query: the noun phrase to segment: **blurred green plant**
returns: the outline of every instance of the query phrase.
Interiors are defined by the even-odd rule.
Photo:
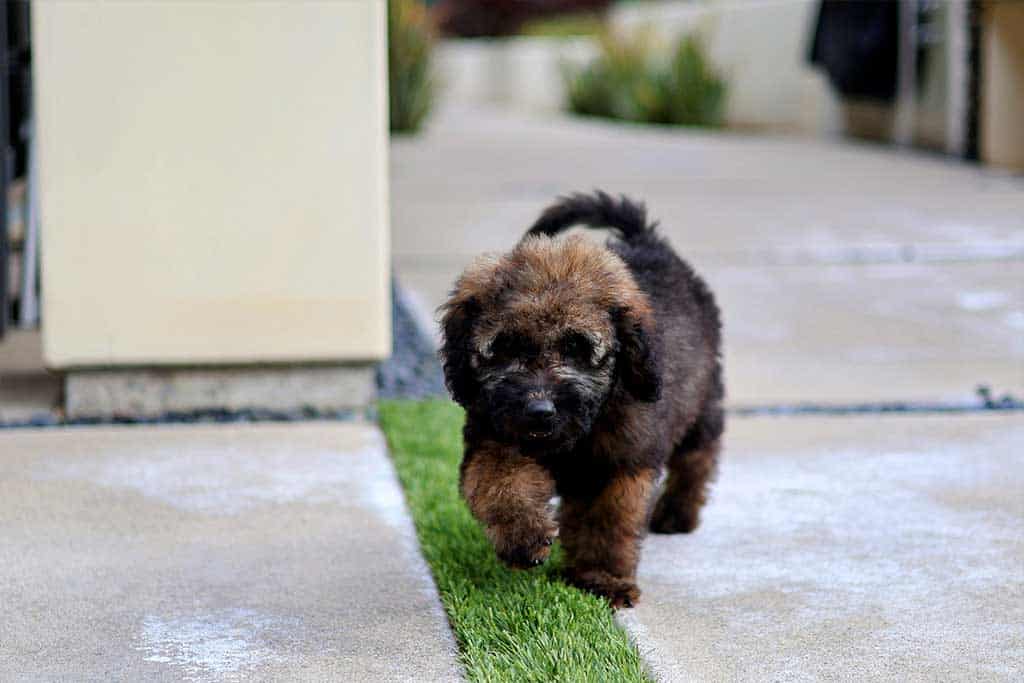
[[[388,51],[390,128],[392,132],[409,133],[417,131],[431,110],[435,98],[436,84],[432,71],[431,55],[434,42],[434,30],[426,6],[419,0],[388,0]]]
[[[639,31],[626,37],[605,33],[600,40],[600,54],[594,61],[582,66],[566,66],[564,72],[569,110],[575,113],[636,122],[714,127],[722,124],[728,87],[726,81],[710,62],[703,42],[697,35],[684,35],[667,50],[659,47],[649,31]]]
[[[605,21],[600,14],[588,12],[564,14],[542,19],[530,20],[524,23],[519,32],[522,35],[537,37],[554,37],[561,38],[602,35],[605,29]]]

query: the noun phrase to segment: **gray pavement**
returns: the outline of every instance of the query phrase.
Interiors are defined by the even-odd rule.
[[[735,406],[812,402],[828,404],[901,401],[951,403],[970,401],[977,386],[984,384],[1024,399],[1024,261],[1007,263],[885,264],[805,266],[723,266],[707,268],[707,279],[717,293],[724,313],[727,387],[730,403]]]
[[[1024,180],[926,155],[862,144],[632,126],[568,118],[532,119],[492,111],[448,109],[435,118],[425,136],[392,145],[393,245],[397,274],[427,327],[458,273],[477,253],[507,250],[554,195],[597,187],[642,198],[677,249],[703,273],[716,292],[724,312],[728,401],[734,407],[814,404],[819,406],[900,402],[968,404],[982,383],[998,395],[1024,396]],[[732,418],[727,431],[722,471],[702,527],[693,536],[649,537],[639,570],[643,596],[639,608],[618,615],[658,678],[668,681],[777,680],[1021,680],[1024,665],[1024,413],[966,415]]]
[[[596,186],[645,198],[666,234],[714,286],[725,313],[727,382],[733,406],[969,400],[979,382],[1000,393],[1024,394],[1024,180],[924,156],[862,145],[635,127],[565,119],[528,119],[491,112],[446,110],[433,120],[425,136],[393,143],[393,246],[397,274],[425,325],[462,267],[481,251],[508,249],[553,196]],[[459,677],[451,639],[376,427],[364,424],[305,423],[289,425],[183,426],[0,431],[0,680],[449,680]],[[621,617],[653,669],[665,680],[1015,680],[1024,668],[1024,419],[1020,412],[1002,415],[731,419],[719,484],[696,535],[649,538],[641,567],[642,603]],[[51,400],[45,380],[36,390],[0,383],[0,402],[20,417]],[[20,355],[1,358],[21,377],[40,376],[31,337],[20,337]]]
[[[292,425],[181,426],[0,431],[0,680],[156,680],[179,681],[266,680],[427,681],[459,679],[453,641],[419,549],[377,427],[359,423],[305,423]]]
[[[727,453],[702,525],[695,534],[647,538],[639,574],[644,593],[638,608],[619,616],[660,678],[667,681],[779,680],[1020,681],[1024,671],[1024,439],[1024,416],[943,417],[765,418],[734,420],[728,428]]]
[[[490,111],[442,110],[422,137],[397,141],[392,145],[393,245],[396,272],[428,321],[462,268],[479,252],[509,249],[542,208],[558,194],[597,187],[642,198],[676,247],[713,284],[724,309],[729,401],[742,406],[787,402],[970,401],[978,384],[990,384],[996,393],[1024,391],[1024,180],[931,156],[862,144],[643,127],[568,118],[532,119]]]

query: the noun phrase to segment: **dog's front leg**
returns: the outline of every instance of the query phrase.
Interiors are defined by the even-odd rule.
[[[500,559],[508,565],[517,568],[527,568],[541,564],[549,557],[551,545],[558,532],[550,507],[550,500],[555,494],[555,483],[549,472],[535,461],[521,454],[514,448],[494,443],[487,443],[467,450],[462,465],[460,484],[461,492],[473,516],[481,522]]]
[[[648,512],[657,474],[654,470],[645,469],[635,473],[620,473],[615,476],[594,496],[563,495],[560,513],[561,541],[566,554],[566,577],[570,583],[607,599],[613,607],[631,607],[639,599],[640,591],[636,584],[636,571],[641,543],[646,527]]]

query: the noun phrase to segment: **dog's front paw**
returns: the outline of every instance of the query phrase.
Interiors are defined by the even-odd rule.
[[[550,555],[552,545],[558,533],[557,526],[547,517],[530,518],[524,517],[509,522],[489,525],[486,532],[493,545],[500,560],[512,568],[523,569],[538,566],[547,560]]]
[[[607,572],[599,570],[576,571],[570,570],[566,574],[566,581],[576,587],[594,594],[607,600],[613,609],[630,608],[638,603],[641,592],[633,580],[617,577]]]

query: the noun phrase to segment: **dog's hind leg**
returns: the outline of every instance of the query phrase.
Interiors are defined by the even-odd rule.
[[[657,476],[654,469],[645,469],[636,473],[615,475],[597,494],[563,493],[560,511],[561,540],[566,559],[565,574],[568,582],[607,599],[613,607],[629,607],[636,603],[640,594],[635,577],[641,541],[646,532],[645,525]]]
[[[720,404],[716,401],[713,406],[705,411],[674,450],[668,462],[668,475],[664,490],[651,516],[650,529],[657,533],[688,533],[696,530],[700,520],[700,511],[707,499],[709,486],[717,470],[721,436],[724,428],[724,416]]]

